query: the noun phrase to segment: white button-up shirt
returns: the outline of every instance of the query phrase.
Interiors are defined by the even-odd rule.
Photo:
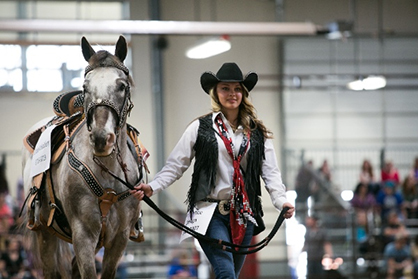
[[[197,119],[188,126],[169,156],[165,165],[149,184],[153,188],[153,195],[167,188],[183,175],[183,174],[189,167],[195,155],[193,147],[196,141],[199,125],[199,120]],[[282,210],[283,204],[287,201],[285,196],[286,188],[283,184],[280,171],[278,167],[277,160],[273,144],[271,139],[265,139],[265,158],[262,162],[262,167],[261,176],[265,184],[267,190],[276,209]],[[220,200],[230,198],[234,168],[233,169],[232,159],[228,153],[224,143],[220,137],[216,136],[218,144],[218,156],[217,175],[214,189],[209,194],[208,198]],[[230,124],[221,112],[212,113],[213,127],[218,132],[218,127],[214,120],[217,115],[220,114],[227,128],[235,148],[234,153],[238,152],[244,136],[244,131],[240,125],[234,133]],[[241,160],[242,169],[246,170],[247,162],[247,158],[246,153]]]

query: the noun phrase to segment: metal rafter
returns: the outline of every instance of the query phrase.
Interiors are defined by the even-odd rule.
[[[19,32],[72,32],[134,34],[151,35],[155,34],[178,35],[217,35],[221,34],[236,35],[272,35],[295,36],[313,36],[325,32],[322,28],[311,23],[271,22],[218,22],[174,21],[142,20],[47,20],[37,19],[35,20],[0,20],[0,31]]]

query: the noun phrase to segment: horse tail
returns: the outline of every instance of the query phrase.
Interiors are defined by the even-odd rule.
[[[49,232],[42,227],[35,231],[31,230],[26,227],[26,222],[22,222],[19,229],[23,232],[23,240],[25,252],[27,253],[29,262],[32,268],[41,272],[45,267],[45,263],[42,262],[42,253],[45,253],[40,246],[40,243],[44,242],[42,238],[55,238],[56,244],[55,251],[48,251],[51,253],[60,257],[54,257],[54,265],[59,274],[69,274],[71,271],[71,262],[74,257],[74,254],[71,245],[63,240],[60,239]],[[23,220],[27,219],[25,212]]]

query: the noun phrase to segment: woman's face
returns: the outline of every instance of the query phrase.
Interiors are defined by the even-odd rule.
[[[241,104],[243,93],[243,89],[240,83],[236,82],[219,82],[216,88],[218,96],[219,101],[223,109],[230,110],[234,110],[239,109],[239,105]]]

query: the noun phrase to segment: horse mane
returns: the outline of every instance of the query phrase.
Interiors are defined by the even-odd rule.
[[[93,56],[92,55],[88,62],[89,63],[85,70],[85,75],[90,71],[97,68],[102,67],[113,67],[117,68],[121,70],[128,76],[128,80],[131,85],[133,84],[133,80],[129,73],[129,69],[122,63],[118,57],[105,50],[99,50],[101,51],[97,51]]]

